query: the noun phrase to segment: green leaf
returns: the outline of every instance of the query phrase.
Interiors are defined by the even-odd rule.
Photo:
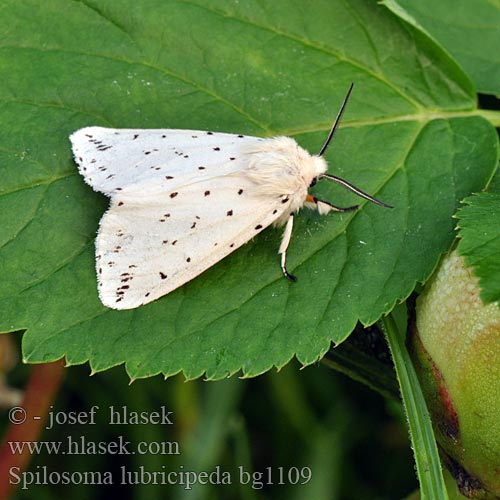
[[[452,215],[461,199],[484,186],[498,161],[498,140],[494,128],[476,112],[473,86],[455,62],[429,37],[371,0],[319,0],[312,10],[297,0],[258,2],[128,0],[95,2],[4,0],[0,10],[1,49],[0,116],[0,243],[0,331],[26,330],[22,351],[27,362],[51,361],[65,355],[69,365],[89,361],[94,372],[124,363],[131,378],[182,372],[188,377],[220,378],[239,371],[250,377],[287,363],[295,354],[304,365],[315,361],[327,351],[331,341],[342,343],[357,323],[371,324],[412,292],[416,282],[425,280],[454,239]],[[281,231],[270,228],[198,278],[156,302],[132,311],[113,311],[102,306],[97,295],[94,265],[94,236],[108,200],[85,185],[71,157],[68,134],[86,125],[137,128],[189,128],[268,136],[290,134],[313,153],[320,149],[339,105],[351,81],[357,84],[341,127],[327,155],[332,171],[396,207],[391,210],[364,203],[360,212],[324,217],[305,210],[299,215],[289,251],[289,267],[300,279],[296,284],[283,279],[277,254]],[[313,192],[340,205],[353,204],[353,195],[336,186],[320,183]]]
[[[409,16],[432,35],[461,64],[475,84],[480,92],[500,96],[500,3],[487,0],[478,0],[457,2],[453,0],[442,0],[438,2],[431,0],[385,0],[385,4],[396,13],[405,17]]]
[[[457,252],[465,257],[466,265],[474,267],[473,272],[479,279],[479,284],[481,288],[480,298],[486,303],[500,300],[500,192],[489,193],[485,192],[464,199],[465,206],[459,210],[457,214],[460,239]]]

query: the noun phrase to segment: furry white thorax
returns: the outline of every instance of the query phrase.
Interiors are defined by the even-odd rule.
[[[246,176],[256,184],[256,193],[268,197],[276,197],[283,201],[286,209],[276,221],[275,225],[281,225],[285,223],[291,213],[298,211],[305,203],[309,187],[313,179],[326,172],[327,168],[326,161],[320,156],[312,156],[292,139],[288,137],[281,136],[265,140],[245,151],[248,161],[245,171]]]

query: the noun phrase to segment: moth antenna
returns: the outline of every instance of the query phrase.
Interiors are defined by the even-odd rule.
[[[324,178],[335,182],[340,184],[345,187],[359,196],[380,206],[388,208],[393,208],[393,206],[387,204],[371,196],[347,181],[341,178],[334,175],[328,174],[321,174],[318,179],[322,179]]]
[[[350,96],[354,86],[354,83],[351,84],[339,111],[332,127],[327,138],[318,155],[321,157],[327,149],[330,143],[339,124]]]

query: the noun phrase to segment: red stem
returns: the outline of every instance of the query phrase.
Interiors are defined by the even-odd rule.
[[[0,500],[7,500],[11,493],[13,486],[9,481],[10,473],[13,467],[18,467],[17,471],[23,472],[28,467],[31,457],[30,451],[25,449],[22,453],[13,454],[9,442],[16,441],[37,441],[43,431],[50,407],[54,400],[62,382],[65,371],[63,359],[52,363],[33,365],[30,378],[27,384],[21,406],[25,411],[26,418],[25,422],[18,424],[10,423],[5,437],[0,448]],[[23,415],[21,410],[12,415],[18,418]],[[40,416],[39,420],[33,417]]]

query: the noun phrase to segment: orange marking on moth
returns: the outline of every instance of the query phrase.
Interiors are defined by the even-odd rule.
[[[314,198],[311,194],[307,194],[306,199],[305,201],[311,203],[316,203],[315,199]]]

